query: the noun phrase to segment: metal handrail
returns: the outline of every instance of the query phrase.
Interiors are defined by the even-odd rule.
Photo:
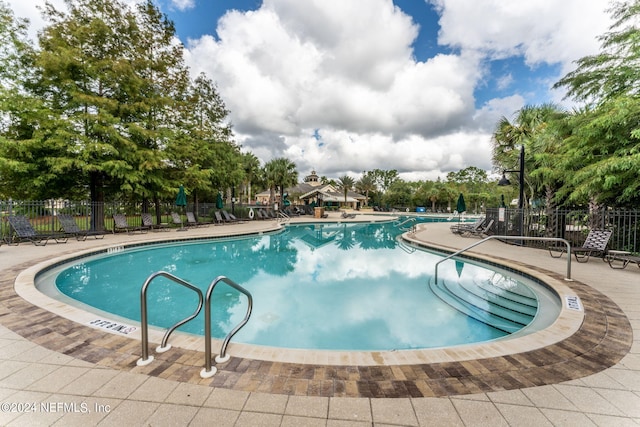
[[[290,216],[285,213],[281,211],[278,211],[277,216],[277,220],[279,223],[283,223],[281,222],[287,223],[291,220]]]
[[[396,241],[397,241],[398,245],[401,249],[407,253],[414,253],[416,250],[416,248],[407,244],[401,237],[398,237]]]
[[[247,296],[248,302],[248,307],[244,319],[231,331],[226,336],[221,347],[220,355],[216,357],[216,362],[220,363],[226,361],[230,358],[226,353],[226,349],[231,339],[248,321],[251,315],[253,302],[252,296],[248,291],[225,276],[219,276],[210,285],[205,296],[205,366],[199,375],[203,378],[208,378],[214,375],[217,371],[216,367],[212,367],[211,348],[211,297],[215,287],[221,281]]]
[[[529,240],[562,242],[566,244],[567,248],[567,272],[565,280],[571,281],[571,248],[570,244],[567,240],[562,238],[546,237],[510,236],[491,235],[475,243],[447,256],[435,264],[435,271],[434,278],[436,284],[438,281],[438,265],[445,261],[487,241],[495,239],[508,240]]]
[[[409,218],[404,221],[401,222],[397,224],[393,224],[397,227],[399,227],[409,222],[416,221],[416,218],[412,218],[414,217],[410,218]]]
[[[204,299],[202,291],[195,286],[167,272],[161,271],[152,274],[147,278],[142,287],[140,300],[141,304],[141,330],[142,356],[137,362],[137,366],[143,366],[153,362],[153,356],[149,356],[148,345],[148,325],[147,302],[146,293],[151,282],[156,278],[161,276],[169,279],[176,283],[196,292],[199,300],[197,309],[192,315],[180,321],[167,330],[162,339],[161,344],[155,351],[162,352],[167,351],[171,346],[167,344],[169,337],[174,330],[192,320],[198,315],[202,308]]]

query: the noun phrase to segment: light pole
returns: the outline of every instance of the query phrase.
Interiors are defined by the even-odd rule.
[[[520,212],[520,216],[519,233],[522,237],[523,233],[524,207],[524,177],[525,165],[524,167],[525,150],[524,145],[521,145],[520,155],[519,160],[519,170],[504,170],[502,177],[498,182],[498,186],[506,186],[511,185],[511,182],[506,178],[505,173],[519,173],[519,189],[518,208]]]

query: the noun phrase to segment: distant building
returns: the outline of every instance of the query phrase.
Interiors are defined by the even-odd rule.
[[[297,184],[296,186],[285,189],[285,193],[289,195],[289,199],[292,203],[301,205],[334,206],[338,207],[356,209],[363,205],[366,200],[366,196],[352,191],[348,191],[346,200],[343,192],[337,189],[332,184],[323,184],[314,170],[304,178],[304,182]],[[270,191],[266,190],[256,195],[258,204],[269,204]],[[279,197],[279,193],[276,193],[276,202],[280,202]]]

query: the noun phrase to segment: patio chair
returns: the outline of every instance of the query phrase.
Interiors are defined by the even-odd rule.
[[[180,214],[179,214],[175,212],[171,212],[171,215],[173,224],[178,225],[181,227],[176,230],[179,231],[184,231],[188,230],[188,227],[185,227],[183,220]]]
[[[189,226],[198,227],[207,225],[207,223],[201,222],[200,223],[193,212],[186,212],[187,222],[186,226]]]
[[[225,220],[223,219],[221,214],[220,211],[216,211],[214,212],[215,222],[216,224],[220,224],[220,225],[225,223]]]
[[[164,224],[163,223],[157,224],[154,223],[152,215],[149,213],[143,213],[141,214],[142,222],[143,226],[153,231],[169,231],[170,224]]]
[[[572,246],[571,251],[578,262],[587,262],[590,256],[600,256],[604,257],[606,248],[611,237],[612,233],[610,230],[604,230],[592,229],[588,234],[582,246],[573,248]],[[566,246],[552,246],[548,248],[551,256],[555,258],[560,258],[565,251],[566,253]],[[558,255],[554,255],[554,253],[559,253]]]
[[[80,229],[75,220],[73,216],[68,214],[58,214],[57,219],[61,226],[63,233],[71,237],[75,237],[79,241],[84,241],[90,236],[96,239],[103,239],[106,232],[99,230],[86,230]]]
[[[233,215],[229,213],[225,210],[221,210],[220,213],[222,214],[223,218],[226,223],[239,223],[240,221]]]
[[[259,211],[262,218],[262,219],[266,220],[275,219],[269,213],[269,211],[265,209],[260,209]]]
[[[149,230],[149,226],[139,225],[129,225],[126,214],[113,214],[114,223],[113,232],[114,233],[118,231],[124,231],[129,234],[133,234],[137,231],[144,233]]]
[[[640,269],[640,256],[636,256],[628,253],[620,253],[612,254],[610,251],[605,257],[606,260],[611,268],[616,269],[625,269],[628,264],[631,264],[635,263]]]
[[[486,225],[482,225],[476,229],[463,234],[465,236],[474,236],[481,237],[490,235],[495,220],[491,219]]]
[[[483,217],[472,223],[463,223],[461,222],[450,226],[451,232],[458,235],[464,235],[470,233],[474,233],[478,231],[484,225],[486,221],[486,217]]]
[[[18,244],[23,241],[29,241],[38,246],[45,246],[50,239],[54,239],[58,243],[66,243],[69,237],[62,233],[38,233],[33,227],[26,216],[22,215],[14,215],[7,217],[11,227],[13,236],[9,236],[8,245],[13,243]]]
[[[356,218],[356,214],[350,213],[352,214],[347,214],[347,212],[343,211],[341,215],[341,218],[348,219],[352,219]]]

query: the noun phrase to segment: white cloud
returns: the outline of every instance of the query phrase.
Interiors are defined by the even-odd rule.
[[[571,66],[572,62],[581,57],[598,51],[599,43],[596,38],[607,30],[611,22],[606,11],[610,4],[609,0],[567,0],[560,2],[556,0],[540,0],[521,2],[509,0],[487,0],[480,2],[473,0],[428,0],[442,12],[440,22],[439,43],[456,46],[464,50],[478,50],[497,58],[501,58],[514,55],[523,55],[530,66],[542,63],[562,63],[565,73]]]
[[[196,72],[205,71],[218,83],[222,96],[232,113],[232,119],[243,145],[265,160],[285,153],[304,171],[313,167],[324,175],[377,168],[386,169],[435,171],[455,165],[460,168],[468,166],[451,160],[452,153],[465,142],[458,133],[448,137],[452,130],[464,128],[474,111],[473,88],[480,75],[476,55],[439,55],[424,62],[415,61],[410,47],[417,34],[417,28],[410,18],[386,0],[369,0],[367,7],[340,1],[319,1],[267,0],[259,10],[246,13],[230,12],[220,20],[217,30],[218,40],[208,36],[190,42],[188,61]],[[312,136],[315,129],[319,129],[324,143],[321,147]]]
[[[295,162],[302,176],[314,167],[322,175],[335,176],[377,168],[398,170],[404,178],[433,178],[470,165],[491,170],[491,132],[500,116],[510,116],[529,99],[537,99],[535,94],[523,93],[489,101],[476,112],[474,90],[486,77],[486,60],[516,55],[524,57],[529,65],[561,63],[565,71],[576,58],[598,51],[595,37],[608,27],[604,0],[585,3],[579,0],[558,3],[553,0],[538,0],[521,4],[510,1],[434,0],[442,15],[439,42],[456,48],[457,54],[441,54],[422,62],[415,60],[411,46],[419,30],[414,21],[387,0],[367,0],[366,4],[336,0],[265,0],[261,8],[247,13],[231,12],[221,19],[217,31],[218,39],[207,37],[191,41],[189,62],[196,72],[205,71],[218,82],[221,93],[231,111],[235,128],[244,146],[266,161],[275,156],[285,155]],[[502,89],[517,87],[517,78],[508,73],[497,80]],[[322,136],[322,145],[312,135],[317,128]],[[544,88],[542,97],[550,96]]]
[[[295,162],[302,177],[314,168],[322,175],[333,177],[375,169],[397,169],[404,178],[434,178],[468,166],[491,170],[491,133],[500,115],[509,117],[526,103],[559,102],[563,93],[548,89],[562,75],[573,68],[575,59],[598,52],[599,45],[596,37],[606,31],[611,22],[606,10],[608,0],[533,0],[526,2],[499,0],[423,0],[435,5],[441,16],[438,43],[453,48],[453,52],[418,61],[411,47],[420,29],[413,19],[394,6],[391,0],[365,0],[356,2],[339,0],[264,0],[259,9],[245,12],[230,11],[217,22],[216,34],[188,41],[187,62],[196,74],[203,70],[215,81],[230,111],[238,141],[264,161],[285,155]],[[527,65],[534,68],[542,64],[560,65],[558,76],[542,76],[545,80],[529,86],[526,93],[521,87],[522,76],[506,70],[501,76],[488,76],[488,61],[512,57],[522,57]],[[512,91],[477,108],[474,91],[487,84],[490,77],[501,90]],[[9,0],[18,15],[40,19],[32,2]],[[176,7],[191,7],[191,0],[175,1]],[[322,137],[322,145],[312,136],[317,129]]]
[[[171,0],[171,5],[175,8],[181,11],[194,8],[195,6],[195,0]]]

